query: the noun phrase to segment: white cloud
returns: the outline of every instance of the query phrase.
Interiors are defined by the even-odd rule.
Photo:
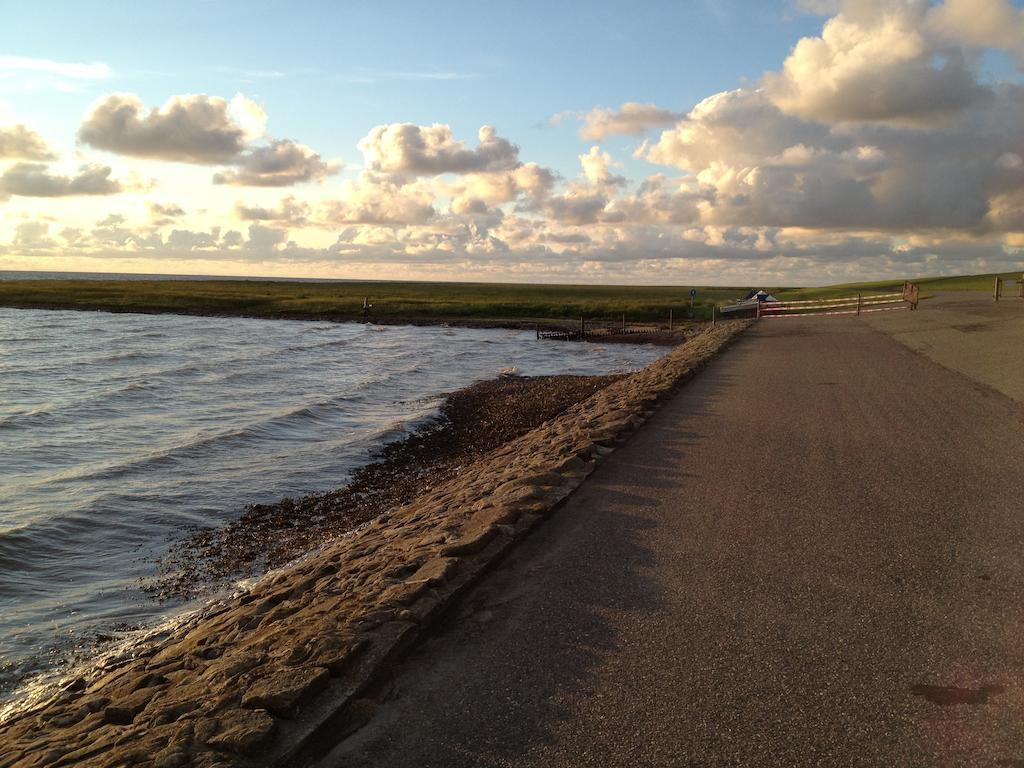
[[[1007,0],[947,0],[932,8],[927,13],[927,28],[941,39],[970,46],[979,49],[991,48],[1004,50],[1015,56],[1024,65],[1024,11],[1015,7]]]
[[[45,164],[33,163],[16,163],[6,169],[0,177],[0,198],[7,196],[42,197],[62,197],[82,195],[109,195],[123,191],[120,183],[110,178],[112,170],[109,166],[91,165],[83,165],[76,176],[66,176],[52,173]]]
[[[163,204],[148,200],[146,204],[149,215],[149,220],[152,225],[158,227],[168,225],[174,223],[186,215],[186,212],[178,205],[171,203]]]
[[[340,161],[325,161],[309,147],[290,140],[273,140],[268,145],[256,147],[239,156],[236,161],[237,169],[226,170],[213,176],[214,183],[241,186],[278,187],[313,181],[321,182],[330,174],[338,172],[341,167]]]
[[[276,226],[302,227],[309,222],[310,209],[309,205],[290,196],[280,201],[276,208],[271,208],[260,206],[248,206],[240,202],[236,204],[235,211],[238,218],[244,221],[269,222]]]
[[[580,137],[592,141],[602,141],[610,135],[641,135],[651,129],[671,125],[683,116],[652,104],[628,102],[622,104],[618,110],[596,107],[582,116],[583,124],[580,128]]]
[[[78,80],[102,80],[110,78],[113,74],[113,70],[106,64],[98,62],[90,63],[82,63],[62,62],[45,59],[14,56],[0,56],[0,70],[10,70],[26,72],[35,72]]]
[[[76,200],[58,234],[30,217],[40,202],[13,200],[0,250],[4,262],[72,251],[84,258],[163,259],[260,264],[260,270],[363,270],[360,275],[561,280],[706,281],[805,282],[995,269],[1019,263],[1024,252],[1024,85],[979,78],[979,50],[994,48],[1017,53],[1019,12],[1004,1],[846,0],[816,36],[800,41],[777,70],[752,86],[710,95],[683,115],[637,101],[574,115],[594,141],[661,128],[634,155],[664,168],[637,183],[623,179],[624,168],[599,146],[583,145],[578,152],[582,172],[570,180],[522,157],[516,144],[484,125],[475,142],[458,140],[447,124],[394,123],[375,127],[359,144],[366,167],[356,178],[328,179],[335,167],[298,141],[265,137],[266,115],[257,103],[240,96],[230,102],[207,96],[179,96],[150,111],[135,96],[107,96],[83,126],[83,141],[126,155],[213,165],[219,183],[274,188],[314,181],[300,199],[251,190],[245,203],[223,187],[193,200],[174,186],[207,173],[160,167],[173,181],[160,192],[188,203],[188,208],[150,201],[140,222],[125,221],[143,206],[128,207],[94,225],[76,219],[76,210],[102,202]],[[117,186],[108,168],[70,174],[24,161],[7,169],[4,194],[104,194]],[[245,229],[220,231],[225,221],[245,221]],[[127,162],[122,187],[141,165]]]
[[[388,176],[364,171],[357,180],[348,181],[343,184],[341,198],[325,202],[325,220],[333,224],[363,224],[393,226],[424,224],[435,217],[434,196],[430,188],[421,182],[404,184]]]
[[[52,160],[55,156],[42,137],[22,124],[7,126],[0,126],[0,159],[16,159],[41,161]]]
[[[820,36],[801,39],[785,61],[781,72],[766,74],[763,85],[770,98],[786,114],[827,122],[850,121],[888,121],[923,122],[954,115],[987,97],[988,90],[977,83],[960,50],[936,47],[924,31],[927,5],[917,0],[850,0],[836,16],[827,21]]]
[[[464,142],[454,140],[449,125],[419,126],[408,122],[376,126],[358,145],[365,156],[367,167],[377,172],[419,175],[438,175],[448,173],[462,173],[513,169],[519,164],[518,147],[498,135],[492,126],[483,126],[478,133],[478,147],[469,149]]]
[[[79,139],[86,144],[123,155],[169,161],[204,164],[221,164],[233,161],[244,149],[247,141],[260,129],[265,118],[262,108],[244,97],[236,97],[230,103],[223,98],[204,95],[172,96],[162,107],[148,109],[138,97],[132,94],[117,93],[102,97],[92,107],[79,129]]]
[[[615,186],[625,184],[625,177],[613,174],[610,169],[620,164],[615,162],[610,154],[601,150],[598,146],[593,146],[587,153],[579,155],[579,159],[582,166],[585,178],[594,186]]]

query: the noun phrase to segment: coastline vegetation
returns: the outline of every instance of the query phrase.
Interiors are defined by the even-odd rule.
[[[781,299],[822,298],[859,293],[881,293],[900,289],[903,281],[879,281],[818,287],[722,286],[629,286],[367,281],[325,282],[228,279],[190,280],[14,279],[0,281],[0,307],[87,310],[302,319],[361,320],[365,298],[373,305],[368,317],[377,322],[459,322],[504,325],[570,321],[582,317],[618,321],[624,313],[630,322],[667,322],[671,310],[676,320],[684,320],[690,306],[690,289],[695,287],[694,314],[697,319],[709,319],[712,305],[720,306],[743,296],[750,287],[764,287]],[[991,290],[994,274],[917,279],[923,293],[953,290]],[[1021,278],[1019,271],[1002,276]]]

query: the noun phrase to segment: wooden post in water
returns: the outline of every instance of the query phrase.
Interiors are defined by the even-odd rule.
[[[536,325],[536,337],[538,341],[540,338],[540,324],[539,321]]]
[[[585,320],[582,315],[580,318],[580,336],[581,338],[585,337]]]
[[[862,299],[862,295],[858,293],[857,300],[857,305],[856,314],[859,316],[861,313]]]
[[[626,332],[626,317],[625,313],[623,313],[622,318],[622,333],[625,334]]]

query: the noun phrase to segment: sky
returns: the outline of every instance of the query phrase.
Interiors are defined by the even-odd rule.
[[[313,2],[0,2],[0,269],[571,283],[803,285],[1024,269],[1024,0],[687,0],[625,3]]]

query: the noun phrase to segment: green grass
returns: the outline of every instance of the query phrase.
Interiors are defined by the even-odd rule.
[[[812,288],[780,288],[770,289],[778,298],[793,300],[801,298],[829,298],[858,294],[885,293],[902,289],[903,280],[896,281],[881,281],[841,284]],[[1022,271],[950,277],[937,277],[912,279],[920,288],[922,296],[929,293],[948,291],[993,291],[994,278],[998,275],[1002,278],[1021,280]]]
[[[318,318],[348,320],[361,318],[363,297],[371,299],[373,318],[392,321],[566,321],[580,318],[617,320],[624,312],[630,321],[667,321],[670,309],[680,321],[686,316],[691,286],[601,286],[453,283],[375,282],[321,283],[278,281],[216,280],[43,280],[0,280],[0,306],[27,308],[50,308],[256,316],[274,318]],[[878,281],[811,288],[768,287],[780,299],[820,298],[899,291],[903,281]],[[994,275],[918,279],[923,294],[949,290],[991,290]],[[747,287],[699,287],[694,311],[698,318],[709,318],[712,304],[723,305],[745,294]],[[1020,278],[1020,272],[1002,275]]]
[[[580,317],[618,319],[624,312],[630,321],[667,321],[670,309],[682,320],[689,305],[689,287],[650,287],[386,282],[325,283],[228,280],[195,281],[161,280],[44,280],[0,280],[0,306],[27,308],[51,308],[242,315],[278,318],[360,319],[364,296],[373,304],[372,317],[379,319],[433,321],[460,319],[486,321],[573,320]],[[711,302],[723,303],[742,294],[745,288],[699,288],[695,308],[700,316],[710,313]]]

